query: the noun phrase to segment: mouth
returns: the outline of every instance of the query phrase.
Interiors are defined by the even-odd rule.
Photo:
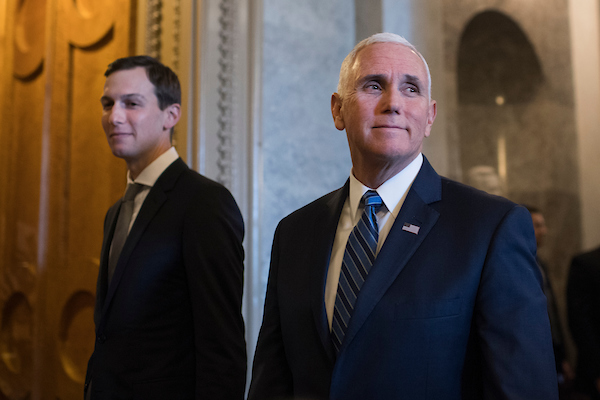
[[[399,126],[393,125],[376,125],[378,126],[374,126],[373,129],[390,129],[405,130],[405,128]]]
[[[131,135],[131,133],[123,132],[113,132],[109,134],[109,137],[113,138],[114,137],[119,137]]]

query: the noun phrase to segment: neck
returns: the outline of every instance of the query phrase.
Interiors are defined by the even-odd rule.
[[[131,159],[125,159],[130,176],[131,180],[135,180],[144,169],[163,154],[170,149],[171,145],[167,145],[158,147],[152,152],[141,158]]]
[[[358,173],[353,169],[353,173],[356,179],[360,182],[367,187],[371,189],[376,189],[380,186],[391,177],[394,175],[389,176],[385,175],[379,175],[375,176]]]
[[[386,164],[374,166],[370,168],[365,168],[365,166],[358,166],[353,164],[352,172],[355,178],[368,188],[372,189],[376,189],[388,180],[403,170],[406,166],[410,164],[411,161],[399,165],[397,164]]]
[[[138,160],[132,161],[126,160],[127,167],[131,180],[135,180],[147,166],[151,164],[157,157],[152,157],[154,158],[143,160]]]

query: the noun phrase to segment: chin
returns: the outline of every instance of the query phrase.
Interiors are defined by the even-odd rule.
[[[406,163],[407,164],[414,160],[418,154],[418,152],[414,153],[413,152],[397,151],[388,151],[391,149],[387,149],[387,151],[384,150],[376,153],[375,156],[380,162],[396,164],[400,163],[402,164]]]
[[[115,157],[124,159],[128,158],[129,154],[127,150],[117,146],[115,147],[111,147],[111,149],[112,153]]]

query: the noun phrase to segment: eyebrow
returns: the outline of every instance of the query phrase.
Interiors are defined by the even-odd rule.
[[[374,81],[379,81],[386,80],[386,76],[382,74],[371,74],[363,77],[358,80],[357,83],[361,85],[367,82]]]
[[[413,82],[419,86],[425,85],[423,83],[418,76],[409,74],[404,74],[405,81],[409,82]]]
[[[126,100],[134,99],[145,100],[145,98],[142,94],[136,93],[132,93],[130,94],[126,94],[119,97],[118,99],[123,101]],[[100,98],[101,103],[115,100],[111,97],[105,95]]]

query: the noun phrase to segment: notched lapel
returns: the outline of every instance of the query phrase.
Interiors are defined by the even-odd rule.
[[[105,316],[115,292],[119,285],[125,269],[132,253],[148,225],[153,218],[167,199],[167,192],[173,188],[179,175],[189,167],[179,158],[169,166],[158,179],[148,194],[128,235],[119,258],[112,280],[108,286],[106,295],[103,306],[102,316]],[[114,233],[114,226],[117,222],[113,222],[112,230]],[[109,247],[112,240],[112,233],[108,245]],[[109,254],[107,252],[102,254]]]
[[[120,201],[110,208],[106,215],[104,227],[104,234],[101,252],[97,284],[96,288],[97,292],[96,298],[98,303],[95,307],[94,316],[95,325],[98,326],[100,321],[101,315],[100,311],[102,311],[104,307],[108,284],[107,283],[107,272],[110,248],[110,247],[116,226],[118,213],[120,209],[121,203]]]
[[[120,282],[130,257],[146,228],[156,213],[167,198],[164,192],[155,186],[150,191],[141,208],[127,237],[117,264],[115,270],[113,277],[109,285],[104,305],[104,311],[105,313],[115,292]]]
[[[311,307],[321,341],[329,358],[333,363],[335,360],[335,351],[331,340],[324,299],[326,281],[333,242],[336,234],[338,222],[345,201],[348,195],[349,181],[343,187],[333,193],[331,197],[327,199],[319,213],[315,214],[312,220],[314,224],[313,232],[319,232],[314,238],[315,247],[313,252],[315,261],[311,263],[310,277],[311,287]]]

